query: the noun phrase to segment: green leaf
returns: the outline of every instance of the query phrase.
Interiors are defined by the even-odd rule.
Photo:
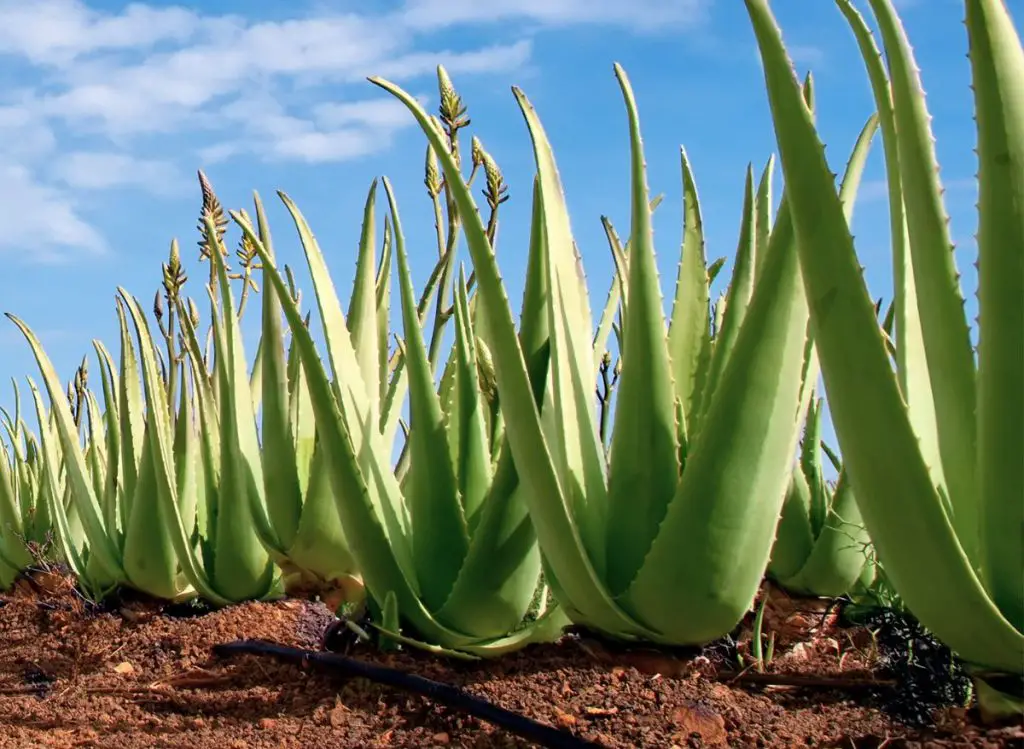
[[[683,186],[683,217],[684,225],[681,255],[668,339],[676,396],[681,404],[684,419],[679,426],[680,434],[691,435],[696,427],[699,396],[703,388],[711,349],[710,345],[709,284],[702,216],[695,180],[685,149],[680,148]]]
[[[421,594],[426,608],[438,610],[447,598],[463,564],[470,542],[450,454],[440,401],[436,391],[422,330],[416,315],[414,294],[397,205],[389,182],[385,179],[384,184],[390,207],[399,275],[402,312],[406,342],[405,359],[408,368],[410,388],[410,479],[405,488],[411,523],[414,561]]]
[[[981,562],[988,590],[1005,617],[1024,633],[1024,418],[1024,296],[1024,89],[1024,51],[1006,4],[982,0],[967,4],[967,21],[977,112],[979,172],[978,231],[979,264],[978,471],[983,556]]]
[[[628,113],[631,147],[632,221],[628,284],[630,307],[625,323],[623,361],[611,447],[608,499],[606,580],[611,595],[617,596],[626,590],[642,566],[675,491],[680,472],[674,386],[654,246],[640,126],[632,89],[622,69],[616,70]]]
[[[809,300],[813,327],[832,418],[861,512],[887,574],[916,618],[969,661],[1015,671],[1024,659],[1024,635],[1015,630],[988,598],[949,520],[922,456],[888,357],[872,300],[865,287],[851,237],[812,118],[802,98],[777,25],[765,0],[745,0],[764,63],[765,79],[799,248],[801,269]]]

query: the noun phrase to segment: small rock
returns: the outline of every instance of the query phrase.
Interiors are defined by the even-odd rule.
[[[556,717],[556,721],[559,726],[563,728],[570,728],[576,725],[577,720],[575,716],[571,714],[559,711],[558,710]]]
[[[676,740],[686,744],[686,738],[695,736],[700,738],[703,745],[708,746],[723,745],[727,744],[727,734],[723,717],[715,711],[697,705],[680,707],[673,714],[672,718],[679,735]]]

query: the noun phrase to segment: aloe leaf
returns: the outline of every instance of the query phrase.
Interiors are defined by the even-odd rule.
[[[815,537],[809,520],[811,496],[807,478],[799,466],[794,466],[791,473],[790,484],[783,504],[767,571],[775,579],[783,583],[798,573],[806,562],[814,547]]]
[[[794,575],[782,581],[786,588],[796,592],[819,596],[841,596],[852,590],[867,564],[869,538],[859,512],[852,488],[844,471],[840,475],[823,527],[815,540],[813,548],[799,571]]]
[[[336,507],[324,450],[318,445],[313,447],[312,458],[300,522],[294,541],[287,549],[287,559],[303,570],[311,572],[328,581],[356,572],[358,568],[349,549],[349,545]]]
[[[680,470],[674,387],[656,260],[639,119],[631,87],[624,71],[616,70],[628,113],[631,147],[632,220],[628,283],[630,310],[625,321],[623,363],[613,432],[609,471],[606,582],[613,597],[625,591],[641,567],[675,492]]]
[[[365,203],[354,286],[347,321],[352,341],[367,390],[367,396],[372,413],[380,413],[381,377],[386,378],[386,371],[381,371],[379,347],[377,280],[374,267],[375,257],[375,206],[377,182],[374,178]]]
[[[106,458],[102,443],[102,431],[100,427],[102,422],[102,417],[94,395],[91,391],[86,390],[84,394],[86,411],[86,436],[87,450],[86,457],[94,489],[102,507],[104,520],[111,515],[110,506],[111,502],[105,491],[106,478],[105,473],[105,467]]]
[[[444,606],[437,614],[438,620],[482,639],[499,638],[520,626],[536,589],[541,566],[536,537],[521,493],[524,489],[517,476],[511,452],[507,449],[502,451],[490,490],[480,509],[478,522],[470,542],[470,547],[460,573]]]
[[[39,432],[41,465],[40,478],[40,500],[44,503],[53,522],[53,529],[61,554],[71,570],[83,585],[88,585],[90,578],[86,563],[75,540],[64,505],[58,498],[60,494],[57,473],[58,456],[55,441],[39,389],[31,378],[28,378],[29,389],[35,406],[40,426]],[[93,555],[97,560],[101,558],[101,551]],[[118,579],[109,575],[108,580]],[[124,579],[121,572],[119,579]]]
[[[275,288],[264,286],[263,291],[261,349],[263,353],[262,361],[254,365],[254,372],[258,367],[261,372],[262,401],[261,458],[264,487],[265,511],[260,503],[255,504],[254,514],[258,525],[264,525],[262,515],[266,514],[273,531],[273,538],[281,548],[292,546],[298,531],[302,509],[299,478],[295,459],[297,448],[289,414],[288,379],[284,349],[284,333],[281,318],[280,305]],[[272,241],[262,202],[255,194],[255,205],[260,237],[269,256],[274,257]]]
[[[182,360],[180,364],[179,391],[179,405],[175,423],[175,431],[173,451],[177,459],[175,476],[180,510],[187,529],[195,528],[199,501],[199,451],[194,410],[194,398],[190,396],[187,377],[188,371],[187,362]],[[162,523],[169,528],[169,521],[165,518]]]
[[[978,425],[979,440],[977,458],[983,549],[982,568],[989,591],[1006,618],[1024,632],[1024,420],[1019,417],[1024,411],[1024,241],[1024,90],[1024,50],[1006,4],[984,0],[967,4],[967,24],[977,110],[979,172],[978,233],[979,266]]]
[[[945,485],[939,451],[934,402],[928,367],[911,365],[924,360],[924,344],[917,307],[917,287],[910,258],[904,202],[892,94],[886,68],[871,31],[858,11],[846,0],[836,0],[853,31],[868,73],[883,139],[884,157],[889,196],[890,229],[893,258],[893,278],[895,291],[892,310],[896,336],[900,343],[895,356],[897,377],[914,431],[918,436],[923,454],[936,484]]]
[[[784,229],[770,244],[742,324],[737,316],[734,344],[693,442],[675,495],[644,565],[623,599],[628,609],[643,613],[644,621],[675,642],[707,642],[734,628],[751,605],[768,562],[775,529],[789,481],[791,461],[799,434],[797,418],[808,314],[793,241],[787,241]],[[729,305],[741,304],[742,295],[729,295]],[[734,273],[741,279],[753,268]]]
[[[716,326],[715,342],[709,366],[706,392],[701,402],[702,412],[700,418],[702,423],[725,370],[754,289],[755,235],[753,169],[748,165],[746,174],[741,226],[732,278],[726,293],[725,308],[720,326]]]
[[[541,220],[543,209],[539,180],[535,179],[533,184],[530,245],[527,261],[526,276],[520,316],[519,342],[532,388],[534,404],[545,414],[554,410],[545,406],[545,396],[550,398],[551,390],[549,386],[550,342],[551,323],[547,310],[550,291],[550,285],[545,266],[545,239]],[[489,345],[494,348],[493,336]]]
[[[536,530],[550,568],[561,583],[551,584],[563,591],[572,590],[575,608],[586,610],[590,621],[609,630],[643,634],[646,630],[626,616],[612,601],[589,559],[571,511],[571,499],[563,490],[546,440],[522,350],[517,340],[511,313],[496,261],[474,201],[455,163],[427,115],[418,102],[396,86],[379,78],[370,78],[371,82],[383,88],[400,100],[414,116],[436,152],[464,222],[463,229],[473,261],[479,297],[488,322],[499,392],[505,400],[521,405],[505,413],[507,431],[517,467],[527,487],[525,495]],[[514,89],[533,136],[543,196],[545,182],[555,179],[555,168],[546,139],[524,95]],[[584,371],[592,374],[592,361]],[[588,328],[585,340],[590,341],[591,334]]]
[[[1024,656],[1024,636],[1007,621],[986,594],[958,540],[922,456],[889,360],[872,301],[865,288],[852,240],[812,118],[803,101],[777,25],[765,0],[745,0],[764,63],[765,79],[798,242],[801,269],[810,302],[811,318],[833,422],[843,450],[846,467],[868,530],[889,578],[920,621],[968,661],[1016,671]]]
[[[390,316],[390,290],[392,263],[392,247],[390,223],[389,217],[385,217],[384,234],[376,282],[376,298],[378,345],[378,367],[380,375],[380,397],[382,402],[390,388],[387,376],[389,372]]]
[[[572,235],[564,196],[551,146],[533,107],[521,91],[513,89],[533,140],[538,173],[542,257],[548,274],[551,380],[554,407],[548,441],[555,451],[555,465],[562,481],[568,508],[579,531],[589,562],[605,584],[607,540],[607,468],[604,448],[600,441],[594,403],[593,348],[581,343],[590,339],[592,329],[585,287],[582,283],[582,267]]]
[[[413,555],[422,597],[428,610],[438,610],[447,598],[462,565],[469,545],[468,531],[460,499],[440,402],[435,387],[422,329],[416,314],[414,295],[397,204],[389,182],[384,182],[390,208],[399,276],[402,312],[406,341],[405,358],[409,373],[410,401],[410,479],[405,489],[411,519]]]
[[[628,273],[629,263],[628,258],[629,242],[622,243],[610,220],[603,217],[602,221],[606,226],[606,231],[609,235],[614,267],[614,278],[618,284],[619,293],[621,297],[620,312],[622,319],[625,319],[628,306]]]
[[[185,347],[190,363],[190,369],[193,374],[193,389],[199,421],[200,454],[206,489],[207,505],[213,503],[217,487],[219,486],[221,469],[219,458],[221,451],[220,443],[221,428],[216,413],[216,395],[211,381],[206,375],[198,337],[184,302],[179,302],[179,316]]]
[[[96,557],[109,579],[116,581],[125,577],[117,549],[106,532],[102,517],[102,510],[88,475],[88,471],[68,402],[55,370],[37,337],[21,320],[10,313],[5,313],[26,337],[35,358],[52,405],[52,410],[73,500],[89,535],[91,554]],[[41,430],[45,427],[44,410],[39,410]],[[56,490],[56,476],[51,487]],[[52,464],[50,469],[56,472],[56,465]],[[54,451],[51,460],[58,460]]]
[[[19,501],[18,487],[15,474],[5,446],[0,440],[0,590],[6,589],[21,570],[29,566],[33,561],[24,540],[25,534],[25,526],[19,507],[23,499]]]
[[[917,294],[917,313],[920,318],[924,359],[907,362],[907,366],[927,366],[934,402],[936,426],[946,492],[952,507],[952,522],[960,542],[977,569],[979,541],[976,468],[977,446],[976,400],[974,359],[944,206],[928,112],[918,70],[909,42],[889,0],[869,0],[879,26],[890,72],[896,136],[912,268]]]
[[[120,510],[122,527],[127,527],[132,501],[134,497],[137,478],[137,472],[143,445],[145,418],[140,387],[138,364],[134,345],[131,339],[123,307],[118,299],[115,306],[118,317],[121,348],[119,382],[120,386],[118,412],[120,418],[121,472],[123,479]]]
[[[702,389],[710,355],[709,283],[705,252],[703,225],[698,194],[693,174],[685,149],[680,148],[683,189],[683,236],[680,262],[668,336],[668,342],[676,395],[681,405],[684,418],[679,425],[680,434],[691,435],[696,427],[698,397]]]
[[[380,423],[385,445],[393,445],[399,426],[401,411],[409,385],[404,354],[399,344],[395,355],[397,360],[381,409]],[[424,325],[430,306],[439,290],[439,280],[443,269],[449,260],[451,254],[446,254],[436,264],[424,288],[417,306],[418,321],[420,326]],[[390,243],[388,252],[389,264],[391,255]],[[390,226],[390,217],[388,217],[388,226]],[[454,248],[449,252],[454,252]]]
[[[262,335],[257,342],[257,348],[253,366],[248,379],[248,384],[251,402],[251,408],[254,413],[259,412],[262,405],[263,391],[263,375],[264,339]]]
[[[769,159],[761,175],[756,192],[754,205],[755,213],[754,235],[755,233],[754,270],[755,279],[759,276],[770,237],[772,222],[772,181],[774,174],[775,158],[773,154]]]
[[[602,358],[606,352],[608,340],[616,314],[623,314],[624,307],[623,300],[628,292],[623,290],[623,275],[620,271],[618,258],[623,252],[621,242],[609,219],[602,217],[602,222],[615,263],[615,267],[605,305],[602,312],[594,338],[594,373],[596,377],[599,372]]]
[[[166,394],[160,382],[154,353],[155,349],[147,321],[137,301],[124,289],[119,287],[118,292],[133,321],[141,353],[142,381],[147,403],[151,406],[146,409],[146,438],[152,446],[150,452],[156,479],[156,498],[160,505],[162,516],[184,575],[195,588],[199,595],[214,605],[223,606],[232,602],[214,589],[205,570],[196,557],[189,533],[180,511],[174,467],[172,436]],[[185,328],[191,324],[186,314],[180,318]]]
[[[288,392],[288,409],[289,427],[294,440],[295,462],[299,493],[304,497],[308,489],[312,458],[316,440],[316,426],[310,398],[306,375],[297,351],[293,337],[289,345],[287,364]],[[308,325],[308,314],[305,323]],[[304,500],[301,506],[305,507]]]
[[[490,452],[484,402],[480,390],[476,345],[470,326],[470,316],[464,271],[460,268],[459,283],[454,293],[455,299],[454,314],[456,339],[454,348],[456,355],[455,398],[458,403],[457,419],[449,429],[457,438],[451,439],[457,446],[455,472],[467,527],[471,534],[479,519],[478,512],[487,494],[491,480]]]
[[[424,606],[416,587],[411,564],[399,558],[407,539],[389,537],[386,513],[386,507],[400,506],[399,489],[394,475],[386,469],[387,463],[374,454],[373,440],[379,437],[378,424],[362,403],[361,415],[344,410],[360,399],[359,391],[341,378],[332,385],[318,356],[311,336],[293,299],[286,296],[286,285],[248,221],[236,212],[231,212],[232,217],[252,243],[262,262],[265,284],[274,284],[281,298],[282,306],[308,378],[311,399],[316,417],[320,443],[323,447],[339,516],[367,587],[373,597],[381,601],[393,596],[401,613],[427,638],[456,647],[471,643],[475,639],[441,626]],[[317,273],[324,268],[315,241],[298,212],[294,208],[308,261],[314,271],[314,285],[330,282]],[[351,363],[355,355],[343,325],[335,341],[346,362]],[[373,491],[387,492],[389,497],[374,497],[363,470],[371,475]],[[352,431],[359,440],[360,452],[355,451]],[[317,294],[327,298],[327,289],[319,289]],[[347,374],[350,369],[338,367]]]
[[[215,554],[214,567],[208,571],[212,585],[226,598],[237,601],[260,599],[268,596],[275,571],[268,554],[262,545],[253,526],[254,506],[263,505],[264,480],[260,450],[247,375],[247,369],[235,303],[223,259],[216,251],[210,257],[215,266],[220,288],[223,320],[219,320],[216,296],[209,290],[220,390],[219,397],[221,432],[221,474],[216,516],[212,536]],[[208,221],[207,237],[211,247],[215,246],[216,235],[212,222]]]
[[[105,424],[105,437],[107,444],[106,484],[103,490],[106,498],[104,507],[106,514],[104,520],[108,529],[119,528],[120,494],[123,486],[121,472],[122,449],[118,402],[119,387],[112,356],[100,340],[94,340],[93,345],[100,363],[100,370],[105,409],[103,416]]]
[[[312,279],[327,350],[327,359],[334,377],[332,390],[340,400],[342,423],[348,434],[359,437],[354,445],[364,469],[371,469],[366,477],[372,488],[368,496],[377,506],[389,540],[399,561],[407,571],[412,571],[412,553],[408,543],[409,519],[392,472],[379,470],[390,462],[390,446],[385,444],[379,431],[379,414],[371,412],[363,378],[340,303],[317,240],[294,202],[282,193],[278,194],[292,216],[298,231]],[[321,366],[318,358],[308,361],[304,352],[302,359],[308,377],[312,366]],[[376,428],[363,434],[362,425],[372,421]],[[295,324],[290,319],[292,334],[296,335]],[[287,315],[289,306],[284,304]],[[319,416],[316,423],[323,423]]]
[[[147,440],[143,446],[129,521],[125,531],[123,563],[128,582],[134,587],[147,593],[165,599],[175,599],[182,591],[177,584],[178,563],[170,536],[170,524],[162,514],[156,497],[157,483],[152,453],[152,440]]]

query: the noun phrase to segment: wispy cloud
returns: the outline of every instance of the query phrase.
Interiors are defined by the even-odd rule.
[[[0,162],[0,226],[4,227],[0,235],[0,251],[17,251],[19,261],[49,263],[65,260],[69,252],[102,255],[107,251],[107,244],[101,235],[81,217],[74,198],[65,191],[40,183],[28,169],[21,165]]]
[[[53,169],[54,178],[73,189],[98,190],[125,187],[139,188],[163,196],[179,195],[189,184],[176,166],[168,161],[135,158],[123,153],[96,151],[78,151],[62,156]]]
[[[79,0],[34,0],[30,4],[19,0],[0,0],[0,52],[21,56],[35,64],[55,66],[67,65],[81,56],[96,52],[146,49],[165,41],[183,42],[191,37],[201,25],[199,16],[181,7],[156,8],[140,4],[128,5],[121,14],[110,14],[91,9]]]
[[[531,33],[539,27],[602,24],[640,31],[688,27],[701,21],[708,0],[635,0],[631,7],[616,0],[494,0],[486,4],[461,0],[407,0],[389,10],[362,9],[340,12],[331,3],[296,11],[294,17],[274,21],[231,14],[212,14],[181,6],[135,3],[113,10],[91,6],[87,0],[0,0],[0,68],[18,66],[17,88],[0,92],[0,145],[0,161],[0,173],[7,176],[0,189],[1,251],[31,245],[40,259],[103,251],[105,243],[73,196],[81,192],[122,188],[143,189],[158,196],[174,196],[197,165],[243,157],[275,162],[323,163],[351,159],[387,149],[398,131],[414,123],[399,105],[363,83],[366,75],[382,75],[412,88],[441,62],[456,76],[523,69],[532,57]],[[475,45],[462,40],[452,49],[436,33],[457,24],[489,24],[517,22],[502,30],[503,42]],[[355,99],[348,95],[352,83],[363,86]],[[180,162],[164,156],[170,150]]]
[[[617,0],[490,0],[484,3],[477,0],[407,0],[400,16],[409,27],[431,29],[462,23],[490,23],[514,20],[524,20],[547,26],[584,25],[615,25],[642,32],[662,31],[697,26],[707,19],[710,4],[709,0],[634,0],[628,3]]]

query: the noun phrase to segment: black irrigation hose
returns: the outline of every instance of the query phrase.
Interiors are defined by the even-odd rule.
[[[512,733],[549,749],[604,749],[602,744],[579,738],[570,733],[538,722],[471,695],[458,688],[397,669],[377,665],[335,654],[295,648],[257,640],[243,640],[214,646],[213,651],[220,656],[239,654],[272,655],[280,659],[301,664],[312,663],[331,671],[340,672],[347,676],[365,678],[374,682],[417,694],[496,725]]]

